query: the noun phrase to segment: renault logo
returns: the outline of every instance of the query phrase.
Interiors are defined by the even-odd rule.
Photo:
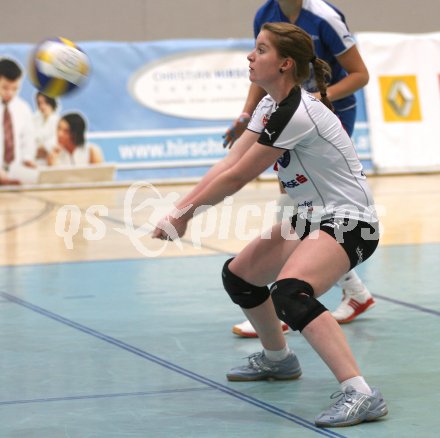
[[[412,92],[408,86],[404,81],[400,80],[396,80],[392,85],[389,92],[387,99],[389,103],[393,109],[399,116],[404,117],[408,117],[411,111],[412,107],[414,103],[415,97]]]
[[[383,76],[379,77],[384,115],[384,120],[388,122],[412,122],[421,120],[421,113],[418,92],[417,80],[416,76]]]

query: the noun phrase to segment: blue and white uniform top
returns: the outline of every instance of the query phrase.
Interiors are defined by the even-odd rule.
[[[295,86],[290,93],[279,105],[268,94],[260,101],[248,125],[247,129],[260,134],[258,142],[269,147],[274,147],[286,151],[278,161],[278,178],[288,194],[294,201],[294,207],[298,209],[299,214],[313,222],[331,218],[350,218],[370,223],[377,222],[372,195],[353,145],[348,135],[343,128],[338,117],[323,104],[306,91]]]
[[[303,0],[303,5],[299,16],[294,24],[306,31],[312,37],[314,44],[316,56],[324,60],[330,65],[332,72],[332,77],[330,85],[339,81],[344,78],[347,74],[335,57],[342,54],[355,45],[355,40],[348,28],[343,14],[334,6],[322,0]],[[256,38],[263,24],[267,22],[290,22],[289,18],[285,16],[276,0],[268,0],[257,12],[254,19],[254,33]],[[342,99],[332,102],[337,113],[354,107],[356,103],[355,95],[350,95]],[[312,92],[318,91],[313,76],[309,80],[302,85],[307,91]]]

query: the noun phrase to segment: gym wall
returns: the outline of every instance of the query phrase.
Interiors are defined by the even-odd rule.
[[[264,0],[79,0],[73,2],[69,0],[0,0],[0,43],[34,43],[49,36],[65,36],[76,41],[97,40],[124,41],[139,41],[184,38],[251,38],[253,16],[258,7],[263,4]],[[376,31],[385,32],[419,33],[439,31],[440,0],[370,0],[366,1],[354,0],[333,0],[334,5],[340,8],[346,16],[352,32]]]

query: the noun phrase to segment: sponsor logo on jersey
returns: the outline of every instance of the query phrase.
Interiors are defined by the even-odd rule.
[[[306,207],[309,208],[313,206],[313,201],[303,201],[302,203],[298,204],[298,207],[304,207],[302,208]]]
[[[266,129],[264,129],[264,131],[268,136],[271,141],[272,139],[272,135],[276,133],[276,131],[270,132]]]
[[[314,211],[313,202],[314,201],[306,201],[306,200],[301,203],[298,204],[298,212],[301,216],[305,214],[308,216],[308,215]]]
[[[286,168],[289,164],[291,159],[290,152],[291,151],[286,151],[283,155],[283,156],[278,159],[277,162],[278,164],[284,168]]]
[[[384,119],[387,122],[413,122],[422,120],[417,82],[416,76],[412,75],[410,76],[380,76],[379,80]]]
[[[294,188],[299,186],[307,182],[308,182],[308,180],[306,176],[301,174],[296,174],[296,178],[286,182],[282,181],[281,182],[283,188]]]

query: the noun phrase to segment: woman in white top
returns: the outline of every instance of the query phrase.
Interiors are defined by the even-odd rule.
[[[49,152],[57,143],[57,127],[59,119],[59,115],[57,112],[57,102],[54,98],[47,96],[40,92],[39,91],[36,95],[37,110],[34,115],[34,121],[35,135],[37,147],[36,160],[45,160]]]
[[[80,165],[97,164],[103,162],[104,158],[101,149],[96,145],[89,144],[85,142],[86,123],[83,117],[78,113],[69,113],[62,116],[58,123],[57,132],[57,144],[48,155],[47,159],[48,165]]]
[[[302,373],[297,357],[286,343],[278,318],[300,332],[331,370],[342,387],[337,402],[314,419],[318,427],[349,426],[387,415],[387,407],[378,389],[370,387],[363,377],[340,326],[317,298],[331,288],[342,275],[371,256],[378,244],[378,225],[371,194],[353,145],[337,116],[330,110],[331,104],[326,94],[330,66],[315,55],[312,39],[305,31],[290,23],[265,23],[258,36],[255,49],[248,55],[251,81],[264,89],[268,95],[258,105],[246,130],[226,157],[209,171],[196,187],[177,205],[175,210],[159,222],[152,236],[161,239],[176,239],[184,234],[190,218],[238,191],[277,161],[279,165],[278,178],[298,209],[289,229],[279,223],[249,244],[234,258],[225,263],[222,273],[223,285],[233,302],[239,305],[258,333],[264,351],[249,356],[247,365],[234,368],[226,374],[230,381],[280,380],[297,379]],[[312,64],[321,101],[300,88],[300,84],[309,77]],[[216,311],[208,306],[206,311]]]

